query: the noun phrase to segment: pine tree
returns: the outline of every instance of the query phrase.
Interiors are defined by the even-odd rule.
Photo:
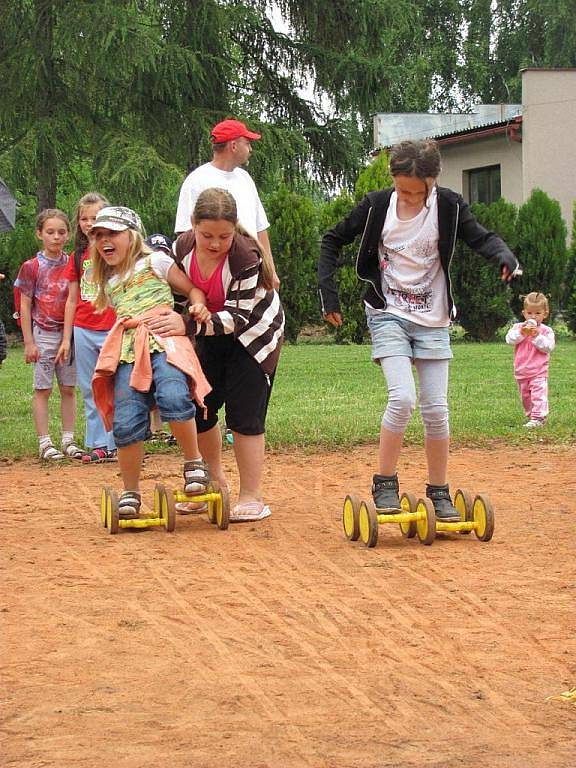
[[[556,314],[560,308],[563,296],[563,284],[568,256],[566,245],[567,231],[562,216],[559,203],[548,196],[544,191],[535,188],[529,198],[519,209],[517,225],[517,236],[518,240],[517,255],[523,267],[523,276],[512,284],[514,296],[513,307],[517,315],[520,311],[522,304],[521,296],[533,291],[544,292],[549,298],[552,317]]]

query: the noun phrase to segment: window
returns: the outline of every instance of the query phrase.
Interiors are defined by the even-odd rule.
[[[488,205],[498,200],[501,196],[501,171],[499,165],[485,167],[474,169],[468,171],[469,189],[469,203],[481,202]]]

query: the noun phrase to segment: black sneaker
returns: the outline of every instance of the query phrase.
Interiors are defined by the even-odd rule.
[[[450,496],[448,484],[439,486],[426,484],[426,496],[432,501],[437,519],[442,522],[455,522],[460,521],[460,515],[454,506]]]
[[[374,503],[377,509],[386,509],[395,512],[400,512],[399,485],[397,474],[390,476],[385,476],[376,474],[373,476],[372,493]]]

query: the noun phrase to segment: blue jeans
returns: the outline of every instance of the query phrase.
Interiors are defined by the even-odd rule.
[[[130,386],[129,382],[134,363],[121,363],[116,372],[114,386],[114,416],[113,431],[117,446],[122,447],[146,440],[150,433],[150,409],[157,405],[163,422],[188,421],[195,418],[196,408],[191,396],[188,379],[185,373],[167,362],[165,352],[153,352],[151,358],[153,383],[149,392],[139,392]]]
[[[104,425],[94,402],[92,390],[92,379],[100,351],[109,331],[96,331],[74,326],[74,344],[78,386],[83,396],[86,422],[85,437],[85,446],[90,449],[103,448],[110,451],[116,448],[112,432],[106,432]]]
[[[451,359],[453,355],[450,348],[449,327],[427,327],[396,316],[391,313],[377,311],[366,307],[367,322],[372,341],[372,359],[376,361],[387,357],[404,356],[413,359],[435,360],[446,359]]]

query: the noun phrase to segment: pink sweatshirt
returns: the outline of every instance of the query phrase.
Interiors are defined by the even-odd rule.
[[[506,335],[506,343],[510,344],[515,346],[514,355],[514,374],[516,379],[530,379],[541,376],[547,376],[550,352],[555,348],[555,335],[551,328],[543,324],[538,327],[540,333],[535,336],[525,336],[520,332],[525,323],[515,323]]]

